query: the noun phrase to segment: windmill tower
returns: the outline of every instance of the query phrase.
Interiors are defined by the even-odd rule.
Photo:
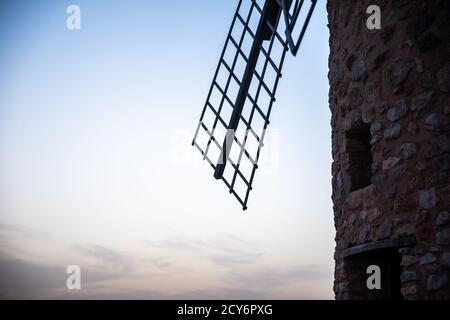
[[[450,299],[450,84],[450,1],[414,0],[403,1],[361,0],[344,1],[328,0],[328,9],[331,51],[329,61],[330,94],[329,98],[332,115],[333,196],[336,236],[335,295],[339,299]],[[366,9],[371,5],[378,5],[381,10],[381,30],[368,30]],[[381,289],[368,290],[366,280],[369,276],[366,271],[371,264],[381,268]]]

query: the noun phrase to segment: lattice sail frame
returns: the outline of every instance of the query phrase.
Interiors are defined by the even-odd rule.
[[[304,1],[278,0],[239,0],[225,43],[192,143],[198,149],[214,170],[214,177],[223,181],[246,211],[248,200],[258,163],[272,108],[286,53],[290,49],[295,56],[317,0],[313,0],[297,44],[294,44],[291,35]]]

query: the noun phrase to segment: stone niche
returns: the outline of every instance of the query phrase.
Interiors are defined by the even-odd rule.
[[[332,175],[334,214],[336,235],[334,291],[337,299],[450,299],[450,58],[450,1],[442,0],[349,0],[343,1],[329,0],[327,4],[330,34],[329,79],[330,83],[329,102],[332,115],[331,123],[333,156]],[[372,264],[380,265],[382,290],[369,290],[366,285],[367,267]],[[378,5],[381,10],[381,30],[369,30],[366,26],[368,15],[366,11],[369,5]]]

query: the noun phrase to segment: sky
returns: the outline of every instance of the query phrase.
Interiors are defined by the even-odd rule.
[[[319,1],[297,57],[287,54],[271,117],[266,152],[263,151],[246,212],[221,182],[214,180],[211,168],[190,144],[238,1],[187,1],[101,0],[43,1],[5,0],[0,3],[0,200],[0,298],[78,299],[333,299],[334,235],[331,195],[331,134],[328,101],[328,34],[325,1]],[[66,289],[66,267],[77,264],[81,270],[81,290]],[[66,7],[77,4],[81,10],[81,30],[68,30]]]

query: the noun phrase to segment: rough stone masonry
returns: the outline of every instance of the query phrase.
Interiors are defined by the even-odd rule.
[[[400,256],[398,278],[400,297],[404,299],[450,299],[450,54],[450,0],[329,0],[327,5],[330,35],[329,79],[330,83],[329,102],[332,115],[332,177],[334,216],[336,235],[334,291],[337,299],[371,299],[377,297],[365,287],[363,265],[349,253],[354,248],[366,249],[387,246]],[[372,4],[381,7],[381,30],[368,30],[366,8]],[[415,243],[403,246],[399,245],[404,237],[415,238]]]

